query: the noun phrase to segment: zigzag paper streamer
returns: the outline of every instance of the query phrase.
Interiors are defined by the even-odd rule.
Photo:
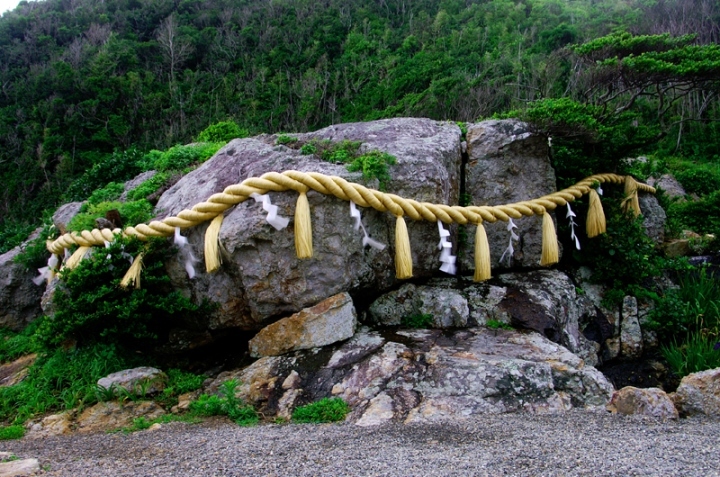
[[[272,204],[269,195],[264,194],[253,193],[249,195],[257,202],[262,202],[262,207],[268,214],[265,220],[277,230],[281,230],[288,226],[289,219],[277,215],[278,207]]]
[[[571,230],[571,240],[574,240],[577,251],[581,249],[579,240],[575,233],[575,227],[578,225],[574,222],[574,218],[577,215],[572,211],[569,201],[567,204],[567,208],[566,219],[568,217]]]
[[[456,256],[451,254],[452,247],[452,243],[446,239],[450,236],[450,232],[444,228],[442,223],[440,220],[437,221],[440,238],[438,248],[441,252],[440,260],[443,264],[440,268],[441,271],[452,275],[456,274]]]
[[[362,222],[361,215],[354,202],[350,201],[350,212],[351,218],[355,219],[354,230],[362,230],[364,236],[362,241],[363,247],[369,246],[378,250],[381,251],[385,249],[386,245],[375,240],[370,238]]]
[[[510,233],[509,243],[507,248],[503,253],[500,259],[500,262],[502,262],[507,253],[508,256],[508,265],[512,264],[511,263],[514,252],[513,240],[518,241],[520,237],[513,230],[517,228],[513,221],[511,217],[506,228]]]

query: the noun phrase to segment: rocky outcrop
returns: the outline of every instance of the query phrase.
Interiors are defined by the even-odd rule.
[[[643,226],[647,235],[657,244],[663,243],[665,236],[665,224],[667,219],[667,215],[654,194],[642,193],[639,196],[639,202],[643,217]]]
[[[720,416],[720,368],[690,374],[683,378],[675,394],[674,399],[676,406],[682,415],[690,416],[700,414],[712,416]]]
[[[123,391],[132,394],[142,396],[156,394],[162,391],[167,384],[168,376],[157,368],[149,367],[139,367],[137,368],[123,370],[109,375],[98,380],[97,386],[109,391],[119,392]]]
[[[383,251],[363,247],[361,234],[354,232],[347,202],[310,191],[308,195],[313,231],[314,258],[300,261],[295,254],[293,220],[297,193],[271,193],[271,202],[279,207],[279,214],[291,220],[289,228],[277,231],[267,223],[261,207],[251,199],[226,212],[220,235],[225,265],[213,275],[201,274],[189,281],[182,262],[173,259],[167,266],[174,286],[199,301],[206,297],[220,306],[208,324],[208,328],[238,327],[248,329],[260,329],[271,318],[293,313],[343,291],[376,293],[391,288],[396,282],[394,267],[394,216],[363,209],[363,220],[370,236],[389,246]],[[460,131],[455,124],[406,118],[330,127],[303,138],[362,139],[365,149],[378,149],[397,156],[397,164],[390,167],[387,191],[430,202],[457,204],[457,182],[460,164]],[[280,172],[291,169],[307,172],[313,171],[339,176],[354,182],[364,182],[359,173],[349,173],[344,165],[331,164],[281,145],[276,145],[268,137],[233,140],[198,169],[188,174],[161,196],[156,209],[160,217],[176,213],[201,201],[230,185],[270,171]],[[407,221],[411,239],[415,276],[433,275],[440,266],[437,227],[434,223]],[[189,230],[188,239],[200,258],[206,225]]]
[[[536,333],[472,328],[464,330],[408,330],[382,334],[365,329],[343,345],[275,357],[266,357],[239,371],[220,374],[209,390],[217,390],[222,382],[232,378],[239,379],[238,397],[261,408],[266,415],[287,414],[290,407],[332,396],[343,398],[352,409],[349,419],[363,426],[391,421],[410,422],[429,421],[486,413],[499,413],[523,410],[538,413],[563,411],[575,407],[605,407],[614,390],[601,373],[567,350]]]
[[[343,293],[327,299],[316,305],[270,325],[259,332],[249,343],[250,355],[254,357],[275,356],[298,350],[309,349],[328,345],[351,338],[355,331],[357,320],[356,312],[349,294]]]
[[[615,392],[608,406],[610,412],[628,415],[639,415],[651,417],[659,419],[678,419],[678,412],[669,396],[663,390],[656,388],[652,388],[642,389],[630,386],[627,386]]]
[[[664,174],[657,178],[652,177],[647,180],[647,184],[654,187],[662,189],[668,197],[673,198],[677,197],[683,200],[687,194],[685,190],[673,175],[669,174]]]
[[[22,329],[41,314],[40,301],[44,288],[33,283],[33,279],[37,276],[37,270],[27,270],[24,265],[13,261],[22,252],[22,246],[18,246],[0,256],[0,327],[8,328],[17,331]]]
[[[556,191],[555,174],[550,162],[549,149],[547,138],[531,132],[527,124],[514,120],[490,120],[468,125],[467,136],[468,162],[466,168],[466,192],[471,205],[498,205],[518,202],[546,195]],[[542,219],[538,217],[526,217],[515,220],[520,240],[513,244],[512,260],[499,261],[508,246],[510,235],[506,228],[508,224],[501,221],[485,224],[490,247],[492,269],[512,266],[538,268],[542,249]],[[473,250],[475,226],[468,226],[468,237],[467,250]],[[462,260],[463,269],[474,269],[472,256],[465,256]]]
[[[26,436],[33,439],[72,433],[75,415],[75,411],[66,411],[61,413],[49,415],[42,418],[28,421],[25,425],[27,432]]]
[[[131,426],[134,419],[141,417],[150,420],[157,418],[165,414],[164,410],[154,402],[150,401],[140,401],[118,402],[112,401],[110,402],[101,402],[85,410],[77,419],[76,423],[78,432],[101,432],[118,429]]]
[[[439,286],[418,286],[408,283],[403,285],[397,290],[384,295],[377,299],[370,307],[368,311],[369,321],[382,326],[399,326],[419,316],[426,317],[426,326],[436,328],[465,327],[468,323],[469,312],[467,299],[459,291]]]
[[[367,315],[369,324],[388,326],[397,326],[419,315],[429,316],[430,327],[445,328],[484,325],[490,320],[509,324],[517,328],[537,331],[552,341],[561,344],[580,356],[591,365],[597,364],[601,341],[596,342],[586,338],[582,331],[589,322],[596,320],[598,311],[592,302],[583,295],[579,295],[573,281],[565,274],[556,270],[540,270],[524,273],[497,274],[490,282],[474,283],[467,279],[434,279],[423,285],[405,284],[397,290],[379,297],[369,308]]]
[[[623,357],[632,359],[641,357],[643,348],[643,339],[638,317],[638,307],[637,298],[628,296],[623,299],[621,314],[620,341],[620,352]]]

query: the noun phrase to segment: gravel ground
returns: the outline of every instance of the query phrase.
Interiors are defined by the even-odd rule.
[[[0,443],[0,450],[10,451],[22,458],[38,457],[46,476],[421,476],[562,476],[571,475],[606,476],[716,476],[720,475],[720,419],[694,418],[668,422],[598,413],[575,411],[563,415],[537,416],[520,414],[481,416],[438,424],[398,425],[364,428],[353,425],[263,425],[244,429],[220,418],[199,424],[174,423],[163,425],[161,429],[130,434],[79,434],[34,440],[30,439]]]

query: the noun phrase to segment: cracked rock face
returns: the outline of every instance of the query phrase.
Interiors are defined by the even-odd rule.
[[[332,347],[299,352],[289,356],[262,358],[245,369],[219,376],[211,388],[217,388],[224,381],[236,376],[242,383],[238,396],[260,407],[266,415],[289,414],[287,402],[299,405],[333,396],[343,398],[352,409],[348,419],[361,425],[373,425],[385,422],[421,422],[479,414],[524,411],[536,413],[560,412],[574,407],[593,408],[605,406],[612,396],[613,388],[601,373],[565,348],[536,333],[478,328],[463,330],[414,330],[383,334],[365,329],[348,342]]]
[[[280,232],[269,225],[262,207],[251,199],[226,211],[220,234],[223,264],[219,271],[208,276],[199,264],[197,277],[190,281],[179,258],[166,263],[173,285],[198,303],[206,298],[220,306],[205,326],[211,329],[229,328],[260,329],[274,318],[289,315],[341,292],[383,291],[397,284],[394,267],[394,238],[395,216],[369,209],[361,209],[363,222],[371,238],[388,245],[383,251],[362,247],[362,233],[354,230],[348,202],[312,191],[307,194],[310,205],[314,253],[311,259],[299,260],[295,254],[293,217],[298,193],[292,192],[270,192],[271,202],[279,207],[278,214],[291,220],[289,226]],[[400,118],[388,120],[333,126],[310,134],[294,135],[304,141],[313,139],[356,140],[364,142],[361,151],[380,150],[397,156],[397,164],[390,167],[387,191],[409,198],[436,203],[457,204],[459,191],[460,151],[460,130],[455,124],[414,118]],[[350,173],[342,164],[332,164],[275,143],[271,137],[232,140],[212,158],[184,177],[160,197],[155,213],[161,218],[191,207],[232,184],[273,171],[295,170],[333,175],[374,188],[379,187],[376,180],[364,181],[360,173]],[[415,277],[430,276],[440,267],[437,224],[408,220]],[[184,231],[196,256],[202,259],[206,224]]]
[[[500,205],[529,200],[555,192],[556,182],[554,170],[551,166],[547,139],[530,131],[528,125],[517,120],[490,120],[468,125],[467,140],[468,162],[466,166],[466,190],[472,205]],[[517,227],[516,232],[520,237],[519,242],[514,242],[512,260],[499,261],[509,242],[509,233],[506,229],[507,223],[501,221],[485,224],[490,248],[492,269],[505,268],[509,265],[538,269],[542,250],[542,217],[525,217],[514,220]],[[468,250],[472,250],[476,227],[468,225]],[[472,255],[462,258],[462,265],[468,269],[474,269]]]

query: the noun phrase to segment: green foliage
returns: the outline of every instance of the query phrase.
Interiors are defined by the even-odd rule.
[[[250,132],[246,129],[242,129],[238,124],[233,121],[223,121],[209,126],[197,136],[197,142],[214,143],[226,143],[234,139],[248,137]]]
[[[147,198],[165,185],[172,175],[170,172],[157,172],[153,177],[143,182],[134,189],[130,190],[127,196],[128,201],[135,201]]]
[[[714,369],[720,367],[720,349],[716,346],[717,338],[711,339],[699,333],[692,333],[689,338],[684,343],[679,345],[675,340],[670,345],[661,347],[661,353],[666,360],[677,377],[681,378],[689,374],[710,369]]]
[[[68,223],[67,227],[69,231],[76,231],[91,230],[96,228],[95,220],[101,217],[105,217],[106,213],[111,210],[117,210],[119,213],[124,225],[135,225],[146,222],[153,217],[153,207],[151,203],[145,199],[135,200],[137,201],[125,202],[101,202],[97,204],[90,204],[86,207],[84,212],[78,214]]]
[[[283,145],[293,144],[293,143],[297,142],[297,138],[286,134],[279,134],[276,140],[276,144]]]
[[[22,356],[35,352],[36,348],[33,337],[38,326],[41,320],[35,320],[19,333],[4,328],[0,329],[0,363],[5,363],[10,362]]]
[[[17,222],[17,221],[6,220],[0,224],[0,254],[3,254],[25,241],[34,228],[32,225]]]
[[[142,153],[135,148],[131,148],[124,151],[116,151],[111,154],[105,156],[96,163],[87,171],[70,185],[64,196],[65,200],[82,200],[86,198],[95,190],[112,182],[122,182],[131,179],[142,171],[141,167]]]
[[[86,201],[90,204],[95,205],[105,202],[115,201],[119,198],[124,190],[124,183],[110,182],[109,184],[92,192]]]
[[[622,297],[629,294],[634,295],[652,277],[657,276],[664,265],[657,254],[653,241],[646,235],[642,223],[642,217],[635,218],[629,214],[625,214],[620,210],[618,201],[604,199],[607,227],[607,232],[597,237],[585,241],[582,252],[574,254],[579,261],[591,267],[593,271],[592,280],[606,285],[611,289],[606,295],[606,299],[617,304]]]
[[[40,268],[46,265],[49,257],[49,253],[46,247],[46,241],[56,236],[54,226],[45,224],[39,234],[38,237],[30,241],[24,246],[19,254],[14,257],[14,261],[24,265],[27,270],[34,270]]]
[[[151,157],[153,161],[152,168],[161,171],[182,170],[193,165],[201,164],[214,155],[226,143],[222,142],[211,142],[209,143],[201,143],[186,145],[177,145],[159,154],[151,151]]]
[[[717,278],[708,273],[707,269],[692,269],[681,274],[678,280],[679,288],[668,290],[658,301],[649,316],[648,326],[657,331],[660,342],[669,343],[681,336],[690,336],[699,335],[708,336],[717,340],[720,339],[720,287]]]
[[[312,155],[316,153],[317,151],[317,147],[312,143],[306,143],[308,144],[303,144],[300,149],[301,154],[306,155]]]
[[[496,320],[491,319],[486,322],[485,326],[490,329],[497,329],[512,330],[513,328],[510,324]]]
[[[430,327],[433,324],[434,318],[432,314],[425,314],[417,313],[412,315],[406,316],[401,319],[401,325],[405,327],[421,329]]]
[[[189,408],[192,414],[199,416],[227,416],[239,425],[244,426],[255,425],[259,420],[258,414],[252,406],[246,405],[236,397],[236,389],[239,384],[237,380],[232,379],[222,384],[220,391],[223,396],[202,394],[196,401],[191,402]]]
[[[0,388],[0,419],[20,423],[37,414],[92,404],[97,401],[96,384],[97,380],[111,373],[139,365],[137,356],[111,344],[97,344],[82,348],[78,348],[68,351],[60,349],[42,354],[30,369],[26,378],[15,386]]]
[[[9,426],[0,427],[0,440],[12,440],[21,439],[25,433],[25,428],[21,425],[13,425]]]
[[[669,223],[668,227],[675,231],[684,230],[691,230],[700,234],[713,234],[720,237],[720,189],[702,197],[698,200],[682,202],[678,201],[671,203],[668,209],[668,219]]]
[[[157,423],[160,424],[166,424],[172,422],[177,422],[196,423],[201,422],[196,418],[189,415],[166,414],[149,420],[143,416],[134,419],[132,425],[118,430],[119,431],[125,434],[149,429],[153,425]]]
[[[720,164],[716,163],[710,163],[698,164],[687,161],[683,161],[679,164],[675,165],[676,170],[675,177],[682,185],[686,192],[702,195],[712,194],[720,189]]]
[[[156,399],[163,407],[170,408],[178,403],[178,396],[201,388],[203,383],[206,378],[204,375],[197,375],[193,373],[187,372],[177,369],[171,369],[167,371],[168,379],[168,384],[163,391],[160,396]]]
[[[160,333],[179,320],[188,319],[193,315],[207,311],[206,307],[200,307],[192,303],[180,293],[172,290],[162,261],[170,255],[164,240],[153,240],[144,245],[136,240],[118,239],[107,248],[96,249],[74,269],[61,272],[62,292],[55,295],[56,312],[52,320],[44,320],[37,332],[37,339],[49,350],[68,340],[74,340],[81,346],[95,342],[127,344],[136,348],[156,344]],[[129,287],[126,291],[118,285],[129,267],[128,256],[137,256],[140,251],[144,252],[142,279],[142,288]]]
[[[366,180],[378,179],[379,183],[379,190],[385,190],[387,182],[391,179],[389,172],[389,166],[396,164],[396,157],[378,150],[374,150],[356,157],[347,167],[349,172],[354,172],[358,171],[362,172],[363,178]]]
[[[304,406],[300,406],[295,409],[292,414],[292,421],[299,423],[326,423],[343,421],[350,410],[348,404],[340,398],[324,398],[316,402]]]

